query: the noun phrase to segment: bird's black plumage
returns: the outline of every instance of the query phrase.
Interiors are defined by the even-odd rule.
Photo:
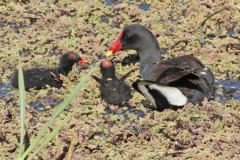
[[[161,53],[159,45],[157,40],[150,30],[143,26],[138,24],[133,24],[131,25],[125,26],[118,39],[110,48],[107,54],[108,56],[120,50],[135,49],[140,59],[140,73],[143,79],[144,80],[133,82],[133,87],[142,94],[159,110],[166,108],[177,108],[189,103],[197,104],[202,102],[204,99],[204,97],[210,98],[214,93],[214,85],[215,85],[213,72],[211,72],[209,68],[205,67],[201,61],[195,57],[189,55],[178,57],[163,61],[161,58]]]
[[[128,77],[131,72],[128,73],[122,77],[123,78],[118,79],[115,74],[115,67],[112,62],[113,61],[108,60],[104,60],[101,64],[101,69],[102,79],[99,78],[95,76],[91,76],[101,85],[100,88],[101,96],[108,104],[115,105],[120,105],[128,101],[131,97],[131,90],[129,86],[125,83],[124,84],[124,80]]]
[[[50,85],[49,86],[58,88],[62,86],[62,82],[60,79],[60,74],[67,76],[70,71],[72,70],[72,66],[77,63],[77,65],[84,65],[85,60],[81,59],[81,57],[75,53],[73,52],[68,52],[70,53],[63,54],[60,59],[59,67],[55,69],[42,68],[38,68],[25,70],[23,72],[25,88],[27,90],[31,89],[29,88],[34,88],[38,90],[41,89],[46,88],[46,85]],[[18,70],[16,70],[13,75],[12,82],[12,86],[18,88]]]

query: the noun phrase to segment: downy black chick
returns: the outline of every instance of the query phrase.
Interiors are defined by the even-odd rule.
[[[126,102],[132,97],[130,88],[124,81],[129,75],[132,71],[129,72],[125,75],[122,78],[118,79],[115,74],[115,66],[114,66],[112,61],[110,60],[104,60],[101,64],[101,69],[102,79],[99,78],[95,76],[92,76],[97,82],[101,84],[100,89],[101,94],[101,98],[105,100],[106,102],[107,103],[113,105],[120,105],[124,103],[122,102]]]
[[[62,85],[62,80],[60,80],[60,74],[67,76],[70,71],[71,71],[74,64],[76,63],[76,65],[80,67],[85,66],[86,66],[87,61],[81,58],[80,56],[73,52],[70,52],[63,54],[61,58],[60,59],[60,63],[58,68],[54,69],[43,68],[39,68],[24,70],[23,72],[24,78],[25,90],[29,90],[30,88],[34,88],[38,90],[41,89],[46,88],[46,84],[52,87],[60,88]],[[13,75],[12,82],[12,86],[18,88],[18,70],[16,70]]]

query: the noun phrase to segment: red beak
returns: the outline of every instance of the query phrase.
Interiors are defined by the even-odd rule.
[[[87,66],[85,65],[89,62],[87,60],[83,59],[82,59],[78,61],[76,65],[79,66]]]
[[[118,51],[122,49],[122,44],[120,43],[121,37],[122,39],[123,30],[122,30],[119,37],[115,43],[110,47],[106,55],[107,57],[112,55]]]

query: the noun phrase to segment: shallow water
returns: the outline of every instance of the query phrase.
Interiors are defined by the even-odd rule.
[[[101,22],[104,23],[109,24],[109,19],[106,17],[105,17],[101,19]]]
[[[106,6],[117,5],[122,3],[122,1],[114,0],[106,0],[105,3],[106,1]],[[109,24],[109,18],[116,17],[117,15],[107,15],[101,18],[101,23],[104,23]],[[144,11],[148,11],[149,10],[151,5],[149,4],[141,4],[137,6],[140,7],[138,8]],[[113,28],[119,28],[119,25],[121,24],[117,24],[117,23],[113,25],[110,26]]]
[[[108,6],[121,4],[123,2],[116,0],[106,0],[106,5]],[[138,8],[144,11],[148,11],[151,5],[149,4],[141,4],[137,7],[140,7]]]
[[[106,0],[106,4],[107,6],[111,6],[113,4],[114,5],[121,4],[123,2],[116,0]]]
[[[0,96],[10,96],[11,95],[10,92],[13,91],[12,86],[10,83],[6,83],[4,84],[5,83],[0,83]]]
[[[112,115],[110,114],[115,115],[123,115],[125,119],[125,121],[128,121],[130,119],[129,114],[130,113],[131,113],[137,116],[137,119],[142,118],[144,118],[146,115],[143,111],[135,109],[129,108],[130,109],[126,110],[119,112],[119,111],[118,109],[114,110],[106,109],[105,110],[106,115]],[[149,113],[150,112],[150,108],[149,110],[145,113]]]
[[[38,111],[45,111],[47,110],[45,106],[47,106],[48,105],[52,107],[56,106],[60,104],[62,100],[55,100],[47,98],[46,100],[38,100],[33,103],[30,103],[30,107],[31,107]],[[13,86],[12,88],[11,82],[9,83],[0,83],[0,99],[9,99],[8,103],[7,103],[8,105],[11,101],[12,102],[17,100],[11,99],[10,100],[11,96],[11,92],[13,91]],[[10,98],[7,98],[8,97]]]
[[[142,4],[140,5],[139,6],[139,7],[141,10],[148,11],[151,5],[149,4]]]
[[[227,31],[227,35],[231,36],[234,35],[235,35],[234,28],[231,29]]]
[[[218,82],[216,84],[217,87],[216,92],[214,98],[214,100],[224,105],[226,101],[232,98],[239,100],[240,100],[240,82],[236,80],[230,79],[228,80],[224,80],[222,81],[218,80]],[[49,105],[50,107],[54,107],[60,104],[62,100],[57,100],[47,99],[45,100],[38,100],[35,102],[30,104],[30,106],[38,111],[45,111],[47,110],[45,106]],[[145,117],[145,116],[144,112],[134,109],[129,108],[129,109],[120,113],[116,110],[114,110],[106,109],[105,111],[107,115],[111,114],[116,115],[124,115],[126,120],[130,119],[129,118],[127,113],[126,115],[126,112],[132,113],[138,116],[138,118],[141,117]],[[0,86],[0,96],[1,98],[6,96],[11,97],[11,91],[13,91],[13,89],[10,83],[5,83],[7,84],[1,83]],[[13,99],[10,101],[14,101]]]
[[[216,85],[219,87],[216,91],[215,98],[215,100],[223,104],[225,104],[226,101],[232,98],[234,98],[238,100],[240,100],[240,82],[232,79],[228,79],[230,80],[225,80],[221,81],[219,80]]]
[[[58,106],[61,102],[61,100],[55,100],[57,101],[50,99],[46,99],[48,100],[38,100],[33,103],[30,104],[31,108],[33,108],[38,111],[47,111],[47,108],[45,106],[49,105],[49,106],[53,108],[53,107]]]

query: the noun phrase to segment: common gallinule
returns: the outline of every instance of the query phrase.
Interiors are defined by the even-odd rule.
[[[138,24],[133,24],[125,27],[120,34],[119,38],[117,40],[110,48],[107,53],[107,57],[115,53],[120,50],[132,49],[136,50],[140,58],[140,73],[143,79],[144,80],[139,80],[133,83],[133,87],[139,92],[143,95],[153,104],[156,109],[161,110],[168,108],[176,109],[183,106],[188,103],[199,104],[204,100],[204,97],[210,98],[214,93],[214,76],[210,69],[204,66],[202,62],[193,56],[187,55],[162,61],[160,48],[157,40],[150,30],[143,26]]]
[[[73,52],[70,52],[63,54],[60,59],[59,67],[56,69],[40,68],[25,70],[23,72],[24,77],[25,89],[28,90],[31,88],[34,88],[38,90],[41,89],[46,88],[46,84],[52,87],[60,88],[62,86],[62,82],[60,79],[60,74],[67,76],[70,71],[72,70],[72,66],[76,63],[77,67],[85,67],[87,62],[87,61],[83,59],[82,60],[80,56]],[[12,82],[12,86],[18,88],[18,71],[14,71],[16,72],[13,75]]]
[[[118,79],[115,74],[115,66],[114,66],[112,61],[110,60],[103,60],[101,64],[101,69],[102,79],[92,75],[92,76],[97,82],[101,84],[100,89],[101,94],[101,98],[105,100],[106,102],[107,103],[113,105],[120,105],[124,103],[122,102],[127,102],[131,97],[131,91],[130,87],[126,84],[125,85],[124,81],[129,75],[132,71],[129,72],[125,75],[122,78]]]

